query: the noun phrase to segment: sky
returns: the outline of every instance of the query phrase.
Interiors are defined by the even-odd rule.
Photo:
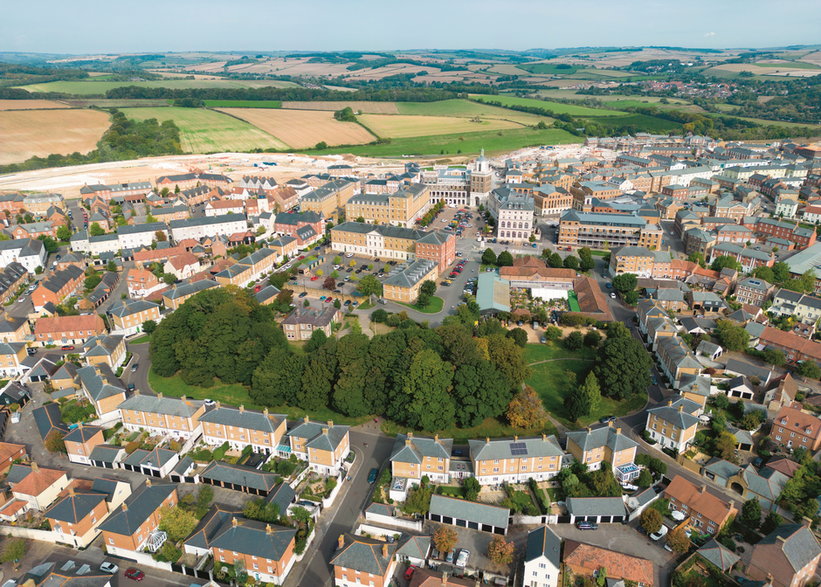
[[[658,45],[713,48],[768,47],[803,44],[821,44],[821,0],[533,0],[139,0],[74,0],[8,1],[0,18],[0,51],[82,54],[187,51],[292,51],[454,49],[482,48],[519,50],[539,48]]]

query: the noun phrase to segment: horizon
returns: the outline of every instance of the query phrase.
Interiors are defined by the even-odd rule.
[[[775,7],[763,0],[728,0],[718,3],[708,0],[693,0],[681,11],[660,0],[628,0],[618,3],[584,0],[569,4],[552,0],[510,0],[503,9],[488,0],[437,2],[433,0],[417,0],[412,11],[394,1],[354,0],[344,5],[330,0],[313,0],[296,6],[277,0],[239,0],[235,2],[179,0],[173,3],[145,0],[133,11],[122,5],[112,13],[110,4],[95,0],[85,1],[82,18],[78,18],[75,6],[53,0],[45,0],[39,3],[15,4],[0,23],[0,33],[6,42],[2,52],[73,55],[208,52],[299,52],[464,50],[479,45],[498,47],[492,51],[530,51],[542,48],[675,47],[698,49],[759,49],[821,44],[821,4],[815,0],[789,0]],[[232,49],[250,38],[260,38],[257,49]],[[510,24],[498,25],[502,15],[509,15]]]

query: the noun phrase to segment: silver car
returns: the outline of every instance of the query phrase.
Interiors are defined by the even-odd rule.
[[[461,549],[456,559],[455,566],[459,568],[465,568],[468,562],[470,555],[470,551],[466,549]]]

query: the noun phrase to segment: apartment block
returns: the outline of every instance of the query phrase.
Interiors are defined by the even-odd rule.
[[[421,218],[432,207],[431,192],[429,187],[423,184],[409,184],[392,193],[382,194],[359,194],[349,199],[345,207],[345,217],[352,219],[362,218],[366,223],[375,224],[386,224],[409,228],[413,227],[417,219]]]
[[[438,274],[438,265],[434,261],[427,259],[417,259],[410,262],[407,266],[395,269],[383,282],[383,298],[406,303],[414,303],[419,296],[422,285],[427,281],[435,281]]]
[[[543,435],[535,438],[518,438],[499,440],[469,440],[470,456],[473,466],[474,476],[481,484],[522,483],[532,478],[538,481],[550,479],[560,471],[563,452],[554,436]]]
[[[612,214],[588,213],[571,210],[562,215],[559,227],[558,242],[559,246],[571,246],[599,248],[610,248],[629,245],[636,245],[648,248],[661,249],[663,231],[656,225],[647,223],[645,219],[638,216],[623,214]]]

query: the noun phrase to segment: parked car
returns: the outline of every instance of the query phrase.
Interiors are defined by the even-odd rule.
[[[145,573],[142,571],[135,568],[130,568],[124,572],[125,577],[137,581],[142,581],[145,577]]]
[[[455,566],[459,568],[465,568],[469,559],[470,555],[470,551],[466,549],[461,549],[456,559]]]
[[[137,363],[133,363],[131,367],[131,372],[133,373],[137,371],[139,366],[139,364]]]
[[[584,521],[580,521],[576,523],[577,528],[581,530],[598,530],[598,524],[594,522]]]
[[[378,469],[376,468],[372,468],[369,473],[368,476],[368,483],[371,484],[375,483],[377,479],[378,475]]]
[[[451,564],[454,562],[455,554],[455,550],[450,550],[447,554],[445,560],[447,563]]]
[[[115,574],[119,571],[119,566],[109,561],[104,561],[100,566],[100,570],[106,573]]]
[[[203,400],[204,405],[209,407],[212,406],[216,405],[216,403],[214,400],[206,398],[206,399]]]
[[[409,566],[406,571],[405,570],[404,576],[406,580],[410,580],[415,572],[416,568],[415,566]]]
[[[650,538],[655,541],[657,541],[667,535],[668,531],[668,527],[662,524],[661,528],[657,532],[650,534]]]
[[[615,299],[616,299],[617,295],[613,292],[610,293],[610,298]]]
[[[298,297],[301,298],[305,297],[306,295],[307,297],[307,292],[301,292]]]
[[[599,422],[603,424],[608,424],[611,422],[615,422],[616,418],[612,416],[605,416],[600,419]]]
[[[61,348],[62,351],[70,351],[75,350],[75,347],[72,345],[63,345]]]
[[[127,390],[130,391],[134,391],[136,388],[135,384],[131,383],[130,382],[127,386]]]

